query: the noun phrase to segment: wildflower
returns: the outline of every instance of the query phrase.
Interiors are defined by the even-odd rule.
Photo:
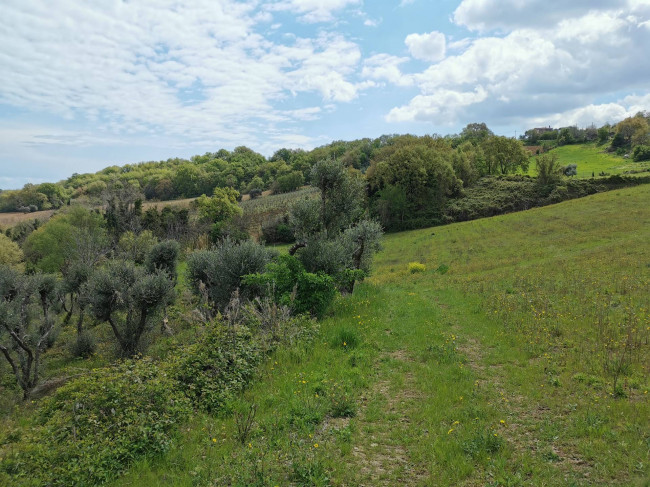
[[[212,442],[215,443],[217,442],[217,439],[216,438],[212,438]]]
[[[505,420],[501,419],[503,420],[500,420],[500,424],[505,425]]]
[[[249,448],[252,448],[252,444],[250,442],[248,445]]]
[[[318,448],[319,446],[318,442],[317,444],[316,442],[313,446],[315,447],[313,448]]]

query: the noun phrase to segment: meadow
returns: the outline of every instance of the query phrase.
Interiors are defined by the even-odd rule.
[[[515,214],[385,236],[383,251],[377,256],[373,276],[358,286],[352,296],[340,297],[313,344],[279,350],[266,361],[253,385],[222,415],[198,414],[184,426],[176,443],[162,456],[142,460],[112,485],[194,486],[199,485],[300,485],[513,486],[598,485],[647,486],[650,475],[650,359],[650,246],[650,192],[643,186],[600,194]]]
[[[647,175],[650,171],[650,162],[634,162],[631,158],[627,159],[614,153],[609,153],[605,151],[606,147],[592,143],[587,144],[575,144],[562,146],[552,149],[551,153],[558,156],[559,163],[563,166],[573,164],[577,164],[577,178],[591,178],[593,173],[596,177],[602,173],[611,174],[628,174],[632,175],[636,174]],[[532,158],[528,173],[532,176],[536,176],[535,162]]]

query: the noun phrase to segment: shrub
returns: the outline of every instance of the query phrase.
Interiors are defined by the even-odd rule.
[[[426,267],[424,264],[417,262],[410,262],[407,267],[409,271],[411,274],[418,273],[426,271]]]
[[[151,247],[146,257],[145,265],[149,273],[154,273],[157,271],[163,271],[175,282],[177,277],[176,266],[180,250],[180,245],[175,240],[167,240],[162,242],[158,243]]]
[[[258,197],[262,196],[263,191],[262,190],[258,188],[253,188],[255,189],[250,190],[248,194],[249,194],[250,199],[255,199]]]
[[[270,294],[278,304],[289,306],[294,313],[309,313],[317,317],[322,317],[333,301],[337,293],[334,280],[330,275],[309,273],[298,259],[289,255],[280,255],[272,262],[267,265],[264,272],[245,276],[244,283],[252,292],[259,294]]]
[[[95,353],[96,349],[96,344],[94,339],[91,334],[87,331],[83,331],[76,336],[76,340],[71,344],[70,348],[70,352],[72,356],[80,358],[87,358],[91,356]]]
[[[288,221],[288,216],[284,216],[283,218],[266,224],[262,226],[262,234],[263,238],[266,243],[291,243],[295,241],[295,238],[293,230]]]
[[[639,145],[634,148],[632,154],[633,160],[637,162],[650,160],[650,146],[646,145]]]
[[[94,370],[86,376],[72,381],[62,387],[52,396],[44,400],[32,431],[13,446],[13,453],[3,459],[0,468],[16,480],[23,479],[30,484],[58,486],[76,485],[80,486],[101,484],[114,477],[129,466],[136,457],[162,453],[169,447],[178,423],[184,421],[190,414],[189,402],[182,394],[178,394],[169,374],[148,358],[136,361],[126,361],[114,367]]]
[[[256,368],[261,358],[261,349],[245,327],[226,329],[223,324],[208,324],[208,329],[197,344],[179,350],[179,355],[174,359],[170,369],[177,390],[188,397],[194,406],[208,412],[217,412],[233,399],[237,393],[244,389],[254,376]]]
[[[555,184],[561,180],[561,172],[562,170],[560,166],[558,157],[556,153],[547,153],[537,157],[536,162],[536,168],[538,173],[537,180],[540,185],[551,185]]]

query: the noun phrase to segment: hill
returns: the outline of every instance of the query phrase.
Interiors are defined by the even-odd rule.
[[[356,288],[354,295],[340,300],[331,316],[321,323],[321,333],[311,348],[288,350],[270,358],[256,383],[237,403],[241,411],[256,404],[256,412],[243,442],[238,438],[245,416],[196,416],[184,430],[180,439],[163,457],[139,463],[114,485],[441,485],[641,485],[648,478],[650,326],[647,288],[650,281],[650,222],[647,210],[650,194],[645,187],[610,192],[521,213],[387,236],[372,278]],[[410,272],[409,261],[424,264],[423,272]]]
[[[606,151],[606,146],[593,143],[583,144],[565,145],[552,149],[552,153],[558,156],[559,163],[563,166],[573,164],[577,164],[577,178],[589,178],[593,176],[600,176],[602,173],[609,174],[649,175],[650,171],[650,162],[633,162],[631,159]],[[536,165],[532,164],[528,173],[533,176],[536,175],[535,166]]]

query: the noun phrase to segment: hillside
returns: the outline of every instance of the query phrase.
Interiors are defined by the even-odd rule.
[[[242,443],[237,438],[237,422],[231,417],[196,416],[167,455],[140,463],[114,485],[482,485],[647,485],[650,420],[649,343],[650,222],[647,211],[650,193],[641,187],[601,194],[540,209],[483,220],[390,235],[378,257],[373,277],[357,287],[353,296],[340,300],[331,316],[322,322],[320,335],[312,348],[287,351],[271,357],[254,386],[244,394],[237,406],[258,405],[250,433]],[[425,272],[409,273],[408,262],[425,264]]]
[[[588,144],[581,144],[565,145],[552,149],[552,153],[558,156],[559,162],[563,167],[572,164],[577,164],[577,178],[589,178],[593,176],[598,176],[602,173],[611,174],[649,175],[650,171],[650,162],[635,162],[622,156],[611,153],[605,151],[606,146],[590,143]],[[536,175],[535,165],[531,164],[528,174]]]

